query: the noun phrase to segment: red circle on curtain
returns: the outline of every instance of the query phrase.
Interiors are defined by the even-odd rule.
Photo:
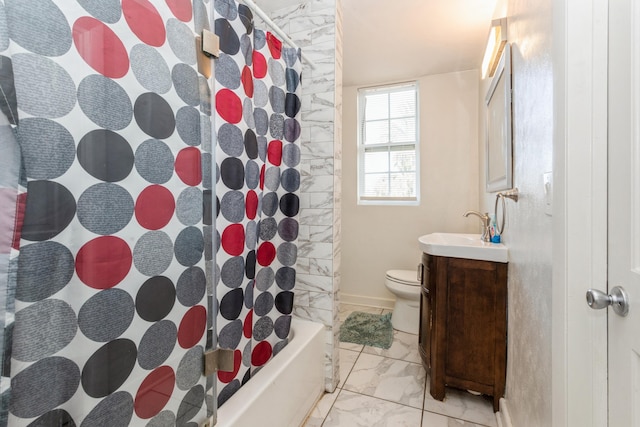
[[[171,192],[163,186],[157,185],[151,185],[144,189],[137,198],[135,206],[135,215],[138,222],[142,227],[151,230],[157,230],[167,225],[173,216],[175,209],[175,201]]]
[[[275,36],[271,32],[267,32],[266,38],[269,49],[271,54],[274,59],[280,59],[282,51],[282,42]]]
[[[241,79],[244,90],[247,97],[252,98],[254,93],[253,78],[251,71],[249,67],[245,65],[243,69]]]
[[[245,318],[243,326],[243,333],[246,339],[247,338],[252,338],[253,324],[252,320],[253,316],[253,309],[251,309]]]
[[[75,265],[76,271],[81,281],[90,287],[96,289],[108,289],[114,287],[124,279],[130,270],[132,263],[132,255],[131,250],[126,242],[118,237],[110,236],[103,236],[92,240],[81,247],[76,256]]]
[[[260,79],[265,77],[267,73],[267,63],[265,57],[259,52],[254,50],[253,55],[253,71],[254,77]]]
[[[264,242],[258,247],[256,258],[258,262],[261,266],[268,266],[272,263],[276,256],[276,249],[274,245],[270,242]]]
[[[246,216],[251,220],[256,218],[259,200],[256,192],[250,189],[247,193],[245,205],[246,212]]]
[[[201,151],[196,147],[189,147],[184,149],[183,149],[177,154],[175,162],[175,170],[179,178],[186,184],[192,186],[198,185],[202,180],[202,174]]]
[[[143,381],[137,391],[134,403],[134,409],[136,414],[139,418],[146,419],[152,418],[162,410],[171,398],[175,384],[175,374],[172,368],[168,366],[162,366],[152,371]]]
[[[192,0],[166,0],[167,5],[175,17],[181,21],[186,22],[190,22],[192,15]]]
[[[233,371],[229,372],[230,371],[217,371],[218,379],[223,383],[228,383],[232,381],[237,376],[242,360],[242,352],[239,350],[234,350],[234,366]]]
[[[160,47],[165,43],[166,33],[162,18],[155,7],[147,0],[122,0],[122,6],[123,14],[128,25],[135,35],[143,42],[151,46]]]
[[[178,330],[178,342],[181,347],[187,349],[194,347],[201,339],[206,329],[207,320],[206,319],[206,309],[202,306],[197,305],[188,310],[181,321]]]
[[[282,150],[283,146],[282,141],[278,140],[272,140],[269,144],[267,152],[268,157],[268,161],[275,166],[280,166],[282,161]]]
[[[216,105],[216,110],[223,120],[233,124],[239,123],[242,118],[242,103],[239,97],[232,91],[225,88],[217,92],[215,97]]]
[[[262,191],[264,188],[264,184],[265,176],[266,166],[263,164],[260,171],[259,186],[259,187]]]
[[[121,78],[127,74],[129,67],[129,60],[127,52],[122,42],[118,37],[107,25],[96,19],[89,17],[81,17],[74,22],[73,27],[73,38],[77,51],[86,63],[99,73],[110,78]]]
[[[225,228],[222,234],[221,240],[221,244],[224,250],[230,255],[234,256],[238,256],[242,254],[244,250],[245,242],[245,232],[242,224],[232,224]]]
[[[271,357],[272,353],[272,348],[270,344],[266,341],[262,341],[256,345],[252,352],[251,361],[252,365],[257,366],[261,366],[265,364]]]

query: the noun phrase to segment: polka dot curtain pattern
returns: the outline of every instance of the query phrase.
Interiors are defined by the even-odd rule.
[[[211,0],[5,0],[0,2],[0,116],[0,320],[4,336],[0,425],[23,426],[65,425],[154,426],[201,424],[214,412],[213,379],[202,376],[203,350],[212,343],[213,269],[211,117],[211,81],[198,72],[195,36],[210,27]]]
[[[300,174],[300,50],[286,47],[271,33],[255,28],[252,13],[246,6],[229,0],[215,0],[214,5],[214,31],[220,38],[221,55],[215,61],[214,96],[215,100],[214,129],[216,140],[216,207],[215,228],[216,292],[218,307],[216,326],[219,347],[234,349],[234,372],[217,372],[217,402],[220,406],[287,344],[293,306],[293,291],[296,275]]]

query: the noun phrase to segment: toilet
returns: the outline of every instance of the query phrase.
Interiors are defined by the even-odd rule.
[[[416,271],[412,270],[390,270],[386,272],[385,287],[396,296],[396,300],[391,320],[393,328],[397,330],[413,334],[418,334],[419,326],[420,292],[421,286],[417,279]]]

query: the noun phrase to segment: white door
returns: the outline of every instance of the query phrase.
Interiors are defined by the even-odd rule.
[[[628,316],[624,317],[615,314],[612,309],[608,308],[609,427],[640,426],[640,0],[609,0],[609,73],[608,116],[609,122],[608,149],[609,153],[608,256],[608,288],[609,294],[615,286],[622,286],[627,292],[630,299]]]

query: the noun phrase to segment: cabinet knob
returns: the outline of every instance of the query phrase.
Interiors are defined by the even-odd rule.
[[[417,269],[417,281],[420,283],[422,283],[423,279],[424,269],[424,265],[421,263],[419,263]]]

